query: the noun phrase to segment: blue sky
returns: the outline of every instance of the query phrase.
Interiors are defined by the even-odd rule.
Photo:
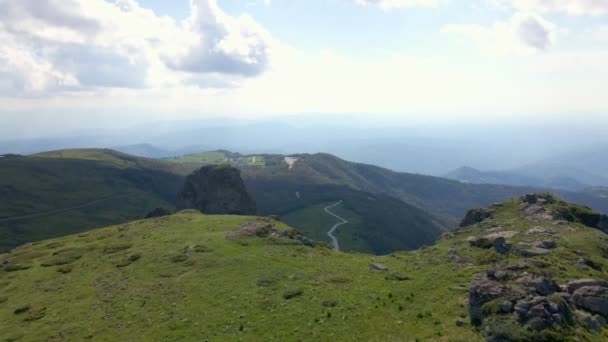
[[[19,135],[19,127],[35,119],[52,117],[58,126],[89,127],[108,122],[184,119],[223,116],[249,118],[304,113],[368,113],[371,121],[378,117],[403,122],[443,120],[521,120],[530,116],[541,117],[603,118],[608,110],[603,88],[608,72],[608,2],[585,0],[327,0],[323,1],[301,0],[174,0],[11,0],[0,2],[0,117],[0,133]]]

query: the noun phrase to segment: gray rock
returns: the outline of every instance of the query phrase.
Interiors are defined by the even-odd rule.
[[[528,265],[522,263],[520,264],[513,264],[507,265],[503,267],[504,270],[515,271],[519,271],[528,268]]]
[[[527,263],[532,266],[539,268],[543,268],[547,267],[547,264],[544,262],[539,260],[529,259],[531,260],[527,260]]]
[[[608,317],[608,288],[600,286],[583,286],[575,291],[572,296],[572,300],[576,306],[587,311],[607,317]]]
[[[257,211],[255,202],[249,194],[246,189],[239,170],[233,167],[224,165],[211,165],[205,166],[191,174],[186,179],[182,189],[178,195],[177,206],[178,210],[187,209],[195,209],[208,214],[255,215]]]
[[[509,252],[511,248],[511,245],[506,243],[506,242],[505,238],[501,236],[501,237],[496,238],[493,243],[494,247],[494,248],[497,252],[501,254],[505,254]]]
[[[542,296],[546,296],[553,293],[558,292],[560,289],[559,285],[549,278],[545,277],[525,277],[518,280],[518,281],[531,288],[533,288],[535,292]]]
[[[545,249],[553,249],[557,247],[557,245],[555,241],[551,240],[545,240],[540,242],[539,241],[536,245],[536,247],[537,247]]]
[[[530,248],[520,249],[520,254],[525,257],[529,257],[546,255],[551,253],[551,251],[547,249],[536,247],[534,247]]]
[[[579,321],[582,322],[585,327],[589,330],[598,334],[600,333],[603,327],[602,322],[601,322],[596,318],[602,316],[594,316],[577,310],[576,315]]]
[[[457,319],[455,323],[456,323],[456,325],[460,327],[465,325],[465,322],[461,319]]]
[[[502,313],[509,313],[513,312],[514,307],[513,303],[509,301],[506,301],[500,304],[500,309]]]
[[[539,227],[535,227],[530,229],[524,234],[527,235],[541,234],[552,235],[557,235],[558,233],[554,230],[549,228]]]
[[[388,267],[380,263],[371,263],[369,266],[369,268],[373,270],[384,271],[388,271],[389,269]]]
[[[502,270],[499,270],[494,273],[495,280],[496,279],[500,281],[506,281],[509,276],[510,275],[506,272]]]
[[[608,287],[608,282],[604,280],[592,279],[577,279],[579,280],[574,280],[570,281],[566,284],[566,288],[568,292],[572,294],[573,293],[580,288],[587,286],[595,286]]]

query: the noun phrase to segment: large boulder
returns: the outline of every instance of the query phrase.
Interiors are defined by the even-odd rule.
[[[585,286],[576,290],[572,296],[572,300],[576,306],[587,311],[604,316],[604,317],[608,317],[608,288],[600,286]]]
[[[255,215],[257,211],[255,202],[247,191],[238,169],[227,165],[212,165],[205,166],[191,174],[186,179],[183,187],[178,196],[177,206],[179,210],[186,209],[195,209],[208,214]]]
[[[595,286],[608,287],[608,281],[596,279],[576,279],[578,280],[573,280],[568,282],[566,285],[566,288],[570,294],[574,293],[577,290],[582,287],[589,286]]]

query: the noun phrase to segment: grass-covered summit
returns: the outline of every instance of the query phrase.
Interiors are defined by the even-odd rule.
[[[244,216],[209,216],[188,210],[171,216],[134,222],[23,246],[0,256],[0,339],[27,341],[115,340],[144,341],[477,341],[490,340],[602,341],[608,338],[608,330],[604,329],[608,256],[608,235],[601,229],[606,218],[583,207],[571,205],[547,194],[520,198],[472,213],[463,226],[427,249],[381,256],[337,252],[322,244],[315,244],[283,224],[269,219]]]

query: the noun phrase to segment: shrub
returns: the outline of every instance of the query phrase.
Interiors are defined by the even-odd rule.
[[[31,268],[31,265],[26,265],[10,263],[4,266],[4,270],[7,272],[12,272],[16,271],[25,270]]]
[[[30,310],[31,309],[31,305],[27,304],[29,305],[24,305],[19,307],[14,310],[14,314],[21,314],[26,312]]]
[[[302,295],[304,290],[298,289],[294,290],[291,290],[287,291],[283,294],[283,298],[288,300]]]
[[[189,257],[185,254],[178,254],[170,257],[170,261],[174,263],[180,263],[186,261],[188,258]]]
[[[132,247],[132,244],[126,243],[122,244],[117,244],[115,245],[107,246],[103,249],[103,253],[107,254],[111,254],[128,249]]]
[[[193,249],[196,253],[205,253],[212,252],[213,250],[213,249],[203,244],[198,244],[194,246]]]
[[[53,256],[47,259],[41,263],[41,266],[46,267],[64,265],[69,264],[79,259],[83,256],[84,252],[79,249],[65,249],[60,251],[53,253]]]
[[[273,279],[269,278],[262,278],[257,281],[257,285],[262,287],[266,287],[274,285],[277,282]]]
[[[338,305],[338,301],[336,300],[327,300],[322,303],[324,307],[334,307]]]
[[[73,265],[69,264],[65,265],[64,265],[57,268],[57,272],[59,272],[63,274],[66,274],[71,273],[74,267]]]

